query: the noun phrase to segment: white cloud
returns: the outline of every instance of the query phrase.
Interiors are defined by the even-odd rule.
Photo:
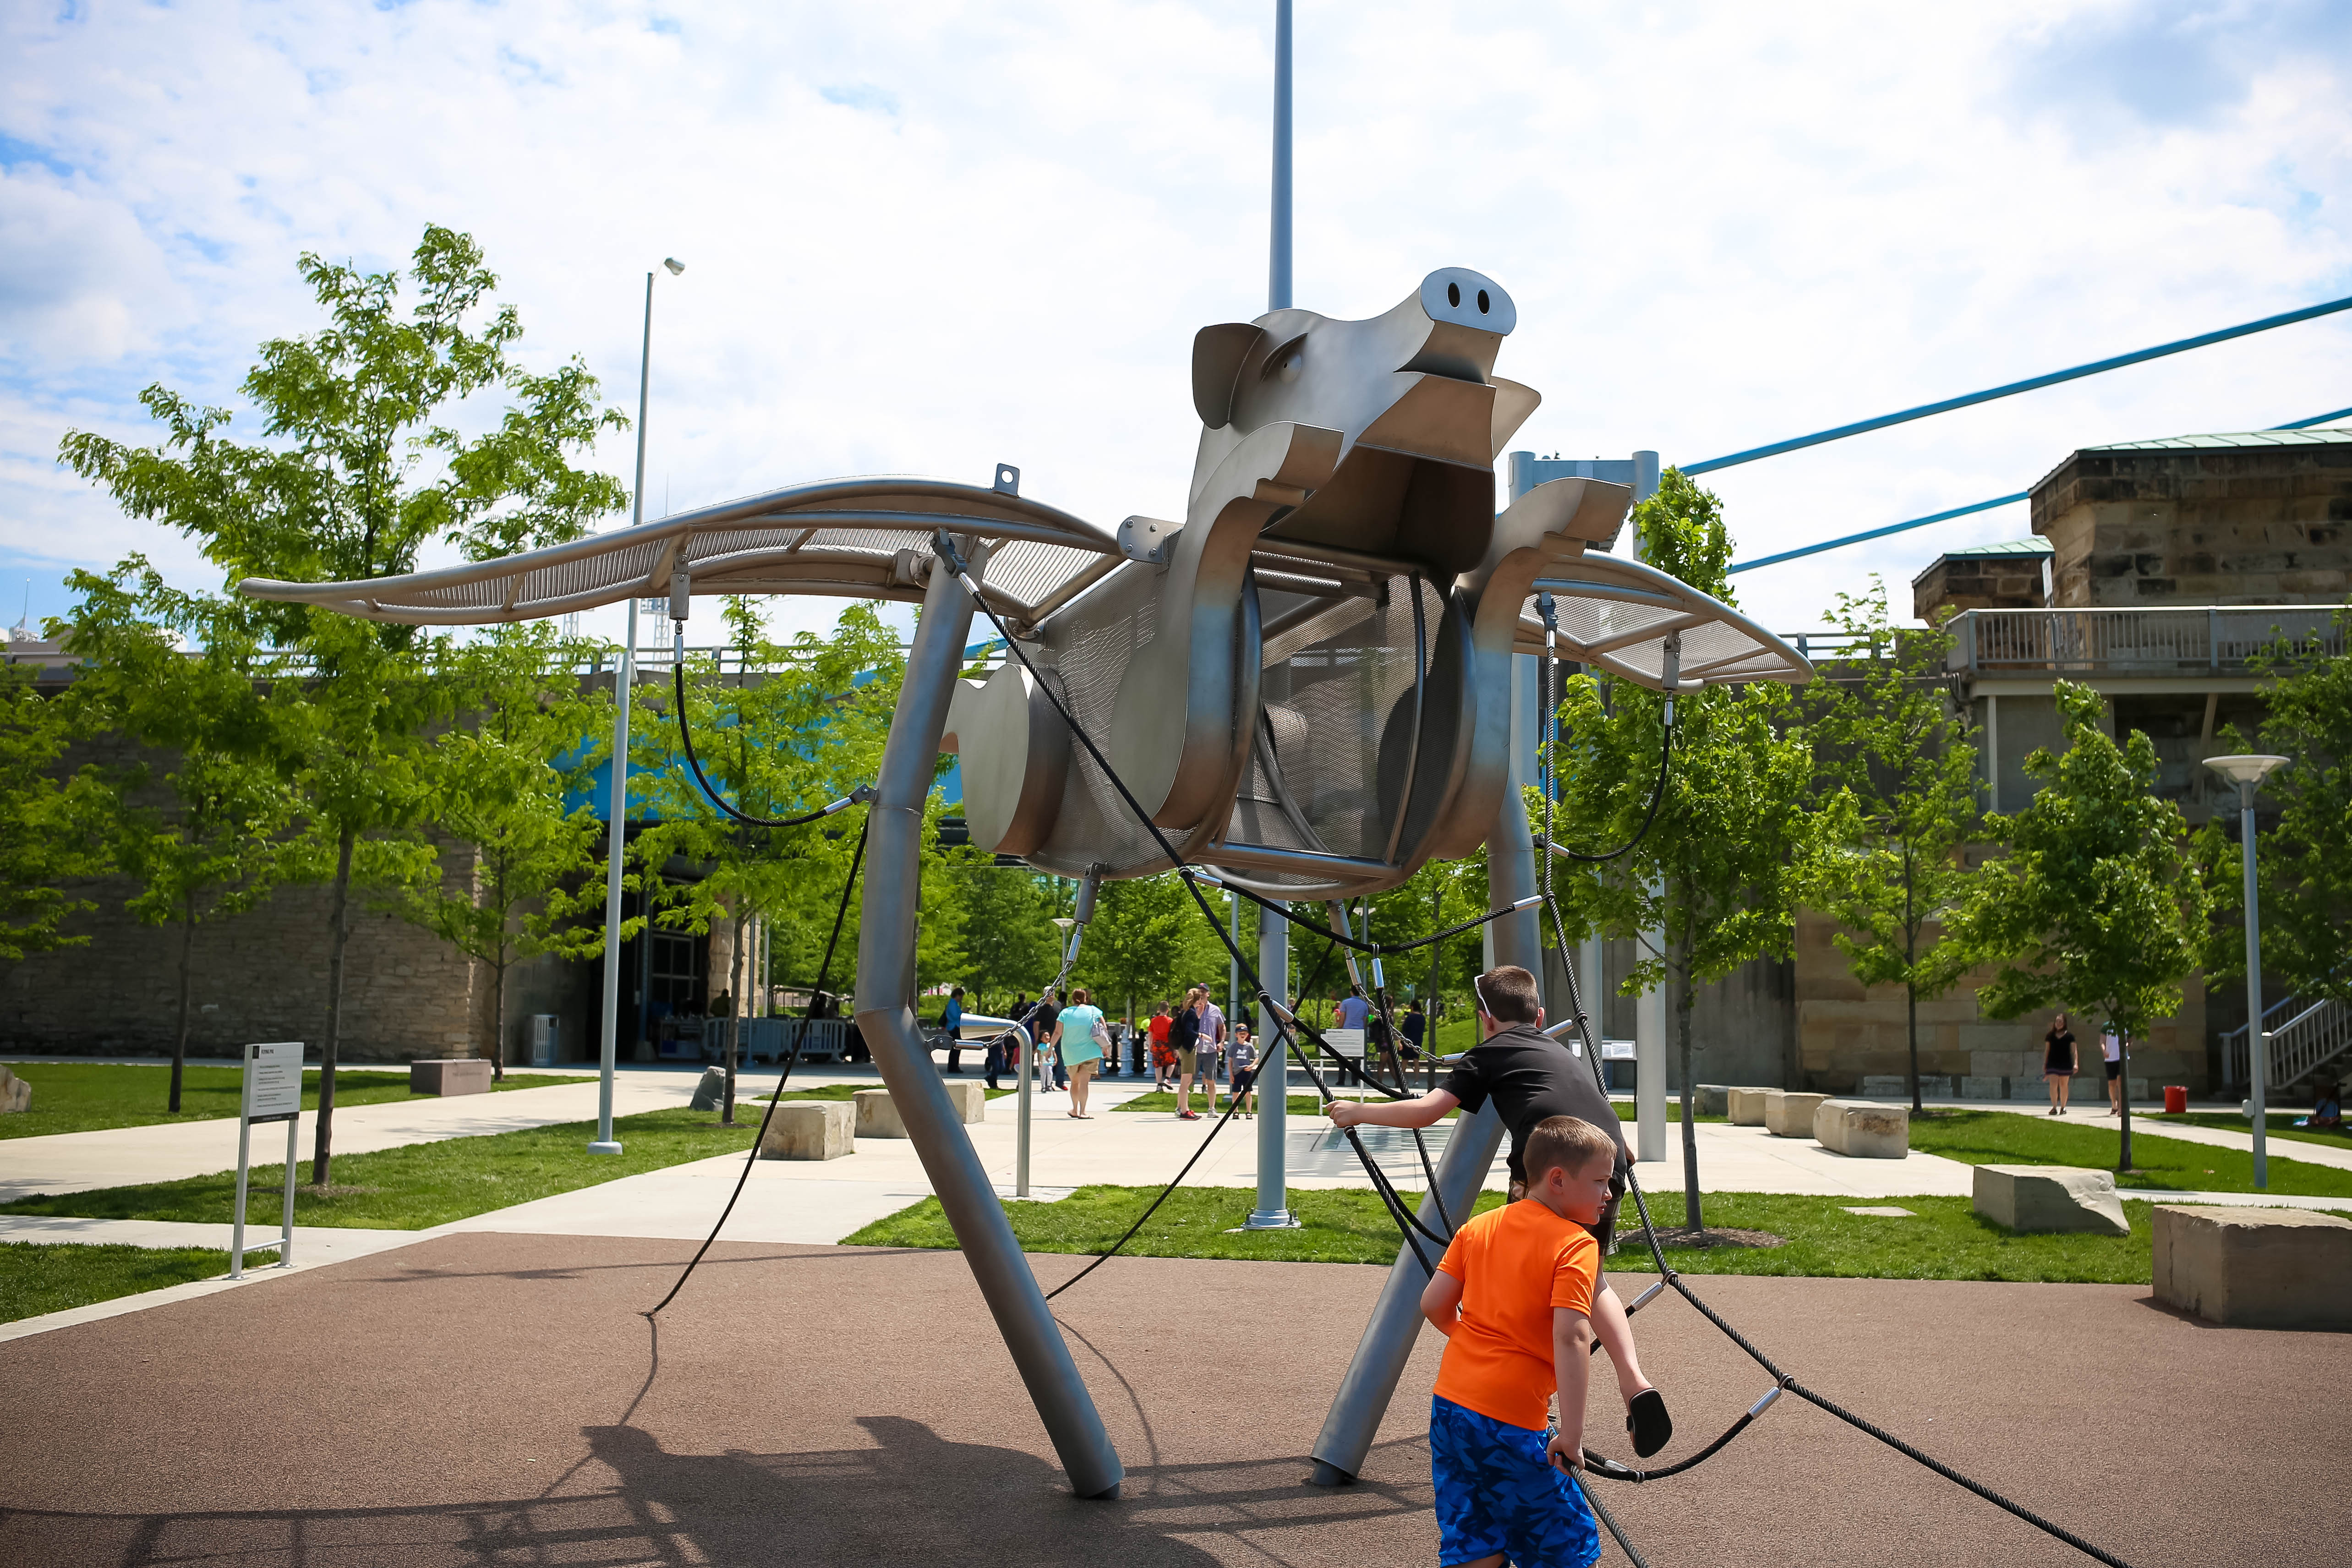
[[[546,360],[583,352],[614,402],[633,404],[644,270],[675,254],[689,270],[657,285],[648,499],[682,507],[801,478],[908,470],[979,480],[999,458],[1023,465],[1026,491],[1100,519],[1179,510],[1194,444],[1185,366],[1193,330],[1264,307],[1270,6],[1237,4],[908,4],[884,7],[419,3],[404,6],[93,7],[84,18],[0,20],[0,147],[12,274],[21,222],[89,265],[25,269],[0,287],[0,566],[78,538],[99,563],[149,529],[40,471],[69,423],[136,432],[134,394],[151,380],[227,402],[257,342],[313,323],[291,262],[300,249],[395,265],[428,220],[477,234]],[[2352,291],[2343,211],[2352,145],[2342,63],[2300,24],[2238,27],[2189,112],[2151,114],[2112,44],[2201,26],[2179,7],[1655,7],[1307,2],[1298,16],[1298,303],[1342,316],[1384,309],[1436,264],[1473,265],[1512,290],[1521,320],[1501,368],[1547,394],[1525,444],[1584,455],[1649,446],[1688,461]],[[2339,371],[2352,327],[2320,322],[1717,476],[1745,555],[1757,555],[2024,487],[2078,444],[2274,423],[2352,402]],[[1776,626],[1813,624],[1831,592],[1877,569],[1901,585],[1941,547],[2024,533],[2021,507],[1740,578],[1742,600]],[[791,607],[782,624],[830,620],[817,605]],[[599,458],[626,475],[626,436]]]

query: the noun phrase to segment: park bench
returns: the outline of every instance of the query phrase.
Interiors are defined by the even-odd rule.
[[[2160,1205],[2153,1210],[2153,1287],[2158,1301],[2215,1323],[2256,1328],[2352,1331],[2352,1222],[2335,1215],[2297,1209]]]
[[[414,1061],[410,1065],[410,1093],[446,1096],[488,1092],[492,1081],[491,1062],[482,1058]]]
[[[1901,1159],[1908,1157],[1908,1108],[1864,1101],[1825,1100],[1814,1109],[1813,1135],[1823,1148],[1853,1158]]]

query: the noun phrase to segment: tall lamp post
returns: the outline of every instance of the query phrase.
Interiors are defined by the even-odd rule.
[[[2250,754],[2208,758],[2205,764],[2237,784],[2240,798],[2245,929],[2245,959],[2252,1144],[2253,1185],[2258,1190],[2267,1186],[2266,1107],[2268,1035],[2263,1027],[2263,1009],[2259,952],[2259,921],[2254,800],[2260,781],[2290,759],[2275,755]]]
[[[614,1137],[613,1118],[619,1007],[621,936],[626,809],[626,771],[630,736],[630,707],[639,599],[634,592],[628,602],[626,636],[616,674],[615,718],[610,778],[607,883],[603,1001],[600,1038],[600,1087],[597,1136],[588,1146],[590,1154],[620,1155],[624,1145]],[[646,274],[632,527],[643,522],[651,315],[656,271]],[[661,265],[675,277],[683,274],[683,263],[667,257]]]

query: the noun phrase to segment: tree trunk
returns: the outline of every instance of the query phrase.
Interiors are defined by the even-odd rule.
[[[189,1032],[192,977],[192,947],[195,922],[194,892],[188,893],[184,902],[183,936],[179,964],[178,1014],[170,1079],[168,1111],[173,1115],[181,1112],[184,1067]]]
[[[494,977],[492,1019],[490,1024],[489,1055],[493,1070],[493,1083],[502,1082],[504,1075],[503,1050],[504,991],[508,966],[502,940],[499,953],[493,964]]]
[[[1924,1109],[1921,1094],[1918,1053],[1917,1018],[1917,1001],[1916,983],[1906,977],[1906,997],[1909,1050],[1909,1075],[1913,1113],[1921,1113]]]
[[[2120,1107],[2120,1142],[2118,1175],[2132,1171],[2131,1125],[2129,1101],[2129,1035],[2126,1028],[2117,1024],[2119,1052],[2117,1102]],[[2257,1050],[2261,1047],[2259,1020],[2255,1027],[2248,1032]]]
[[[1679,944],[1681,962],[1674,970],[1675,981],[1676,1028],[1681,1082],[1680,1105],[1685,1183],[1685,1224],[1694,1234],[1703,1233],[1704,1228],[1695,1130],[1693,1049],[1691,1039],[1691,1017],[1695,989],[1691,977],[1688,941]]]
[[[321,1074],[315,1124],[312,1185],[322,1189],[330,1184],[333,1095],[342,1015],[344,967],[349,929],[348,914],[350,882],[356,831],[347,825],[339,835],[337,870],[331,885],[329,992],[326,1028],[321,1045]]]
[[[746,965],[744,953],[746,920],[739,915],[732,923],[733,939],[729,974],[730,983],[730,1009],[726,1022],[725,1085],[721,1126],[734,1126],[740,1018],[743,1005],[741,984]]]

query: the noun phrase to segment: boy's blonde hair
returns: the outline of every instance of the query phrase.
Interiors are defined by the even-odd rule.
[[[1540,1121],[1529,1133],[1522,1155],[1528,1187],[1531,1189],[1554,1167],[1565,1168],[1572,1174],[1594,1158],[1608,1155],[1613,1169],[1617,1150],[1616,1143],[1606,1131],[1577,1117],[1557,1114]]]

